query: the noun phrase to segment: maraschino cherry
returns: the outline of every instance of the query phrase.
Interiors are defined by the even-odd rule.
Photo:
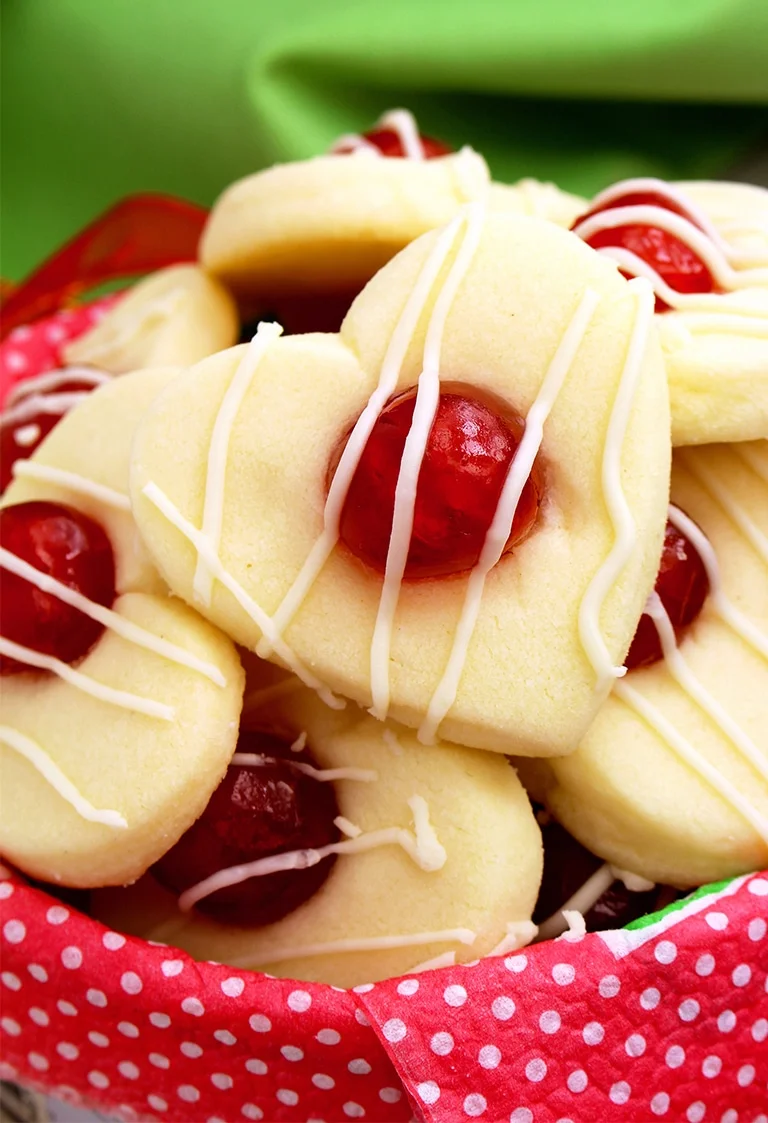
[[[339,815],[333,784],[318,780],[294,767],[296,763],[314,764],[309,752],[292,753],[287,742],[263,732],[241,731],[236,752],[257,753],[265,758],[264,765],[231,765],[200,818],[153,867],[154,876],[166,887],[178,895],[220,870],[285,852],[304,849],[318,849],[339,840],[339,832],[333,820]],[[254,877],[210,894],[195,905],[195,909],[224,923],[250,927],[262,926],[279,920],[315,894],[329,874],[336,857],[332,855],[313,866]]]
[[[406,579],[436,577],[465,572],[477,563],[524,429],[523,421],[504,405],[467,387],[447,383],[442,391],[435,420],[428,439],[418,483],[410,548],[404,575]],[[340,538],[354,555],[379,573],[384,573],[393,519],[395,492],[404,447],[413,416],[416,393],[413,389],[392,400],[377,420],[349,488],[340,523]],[[543,477],[536,463],[522,491],[505,554],[529,534],[536,519],[543,491]],[[330,466],[329,483],[346,441],[345,437]]]
[[[110,608],[115,598],[115,564],[111,543],[101,526],[83,513],[60,504],[43,501],[31,501],[0,509],[0,544],[13,554],[99,605]],[[3,566],[0,570],[0,628],[3,638],[70,664],[86,655],[103,631],[103,626],[51,594],[43,592]],[[0,659],[0,671],[4,674],[31,671],[30,666],[3,655]]]
[[[677,237],[658,227],[641,223],[630,223],[621,226],[598,231],[583,239],[594,248],[621,248],[630,251],[647,263],[657,272],[671,289],[682,294],[707,293],[718,291],[715,281],[707,266],[690,246]],[[574,225],[574,230],[587,219],[603,212],[620,207],[648,205],[665,209],[680,216],[697,225],[692,216],[677,202],[660,193],[652,192],[628,192],[602,204],[578,218]],[[656,312],[668,311],[670,306],[657,295]]]
[[[407,154],[400,135],[396,129],[388,126],[381,126],[362,134],[363,139],[379,150],[383,156],[393,158],[406,158]],[[420,134],[420,140],[425,160],[450,155],[453,150],[437,139]],[[351,154],[357,150],[356,145],[352,142],[340,141],[333,149],[334,154]]]
[[[655,590],[668,614],[678,642],[692,622],[698,617],[709,591],[709,582],[705,566],[696,548],[683,533],[668,520],[666,527],[660,567],[655,586]],[[629,670],[651,665],[663,657],[662,647],[654,621],[647,613],[642,615],[625,663]]]

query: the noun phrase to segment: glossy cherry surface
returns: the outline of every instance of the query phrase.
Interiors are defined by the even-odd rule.
[[[31,501],[4,508],[0,512],[0,544],[29,564],[100,605],[111,607],[115,597],[115,565],[111,543],[100,525],[79,511],[51,502]],[[103,631],[103,626],[49,593],[43,592],[3,567],[0,571],[0,630],[4,638],[71,664],[86,655]],[[0,671],[5,674],[32,670],[29,666],[3,656],[0,660]]]
[[[292,753],[287,743],[264,732],[241,731],[236,751],[261,754],[267,760],[259,766],[231,765],[200,818],[153,867],[155,877],[177,895],[222,869],[289,851],[320,848],[339,840],[339,832],[333,821],[339,815],[333,784],[315,779],[293,767],[294,762],[314,763],[308,752]],[[254,877],[217,891],[199,901],[194,908],[219,921],[245,927],[261,926],[281,919],[314,895],[326,879],[336,858],[330,856],[313,866]]]
[[[62,404],[60,409],[56,408],[57,396],[75,393],[88,393],[95,388],[94,383],[74,377],[62,382],[50,390],[33,391],[22,396],[23,382],[19,388],[20,393],[12,408],[4,415],[0,413],[0,491],[4,491],[11,481],[13,474],[13,463],[28,458],[71,406]],[[21,411],[21,407],[32,395],[46,399],[50,409],[41,409],[33,412]]]
[[[407,579],[443,576],[463,572],[475,566],[497,507],[505,480],[523,433],[523,422],[503,405],[464,387],[446,388],[442,392],[419,475],[410,548],[405,573]],[[416,391],[409,391],[392,400],[377,420],[350,486],[340,522],[340,538],[355,556],[378,572],[384,573],[391,531],[395,493],[402,455],[413,415]],[[525,538],[535,523],[543,491],[543,476],[536,463],[522,493],[505,553]],[[331,476],[346,441],[345,437],[331,466]]]
[[[406,154],[400,135],[396,130],[388,127],[374,129],[362,134],[364,139],[374,146],[386,157],[405,158]],[[424,158],[429,159],[436,158],[451,154],[453,150],[442,142],[429,136],[420,135]],[[336,154],[342,154],[355,151],[355,145],[350,145],[341,144],[333,148]]]
[[[679,643],[686,630],[699,614],[709,591],[709,582],[704,564],[698,552],[688,538],[668,520],[666,527],[660,567],[655,586],[655,590],[669,616]],[[626,665],[630,670],[651,665],[663,657],[657,629],[651,617],[645,613],[641,618],[626,660]]]

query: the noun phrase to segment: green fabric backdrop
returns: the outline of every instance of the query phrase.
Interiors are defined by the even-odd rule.
[[[405,104],[416,111],[425,130],[456,144],[469,142],[485,153],[497,178],[513,179],[525,174],[557,179],[563,186],[586,194],[627,173],[653,173],[673,177],[718,175],[754,143],[765,123],[768,98],[768,0],[2,0],[2,272],[18,278],[93,215],[127,191],[166,190],[209,204],[228,182],[279,158],[300,158],[322,151],[337,133],[368,125],[384,108]]]

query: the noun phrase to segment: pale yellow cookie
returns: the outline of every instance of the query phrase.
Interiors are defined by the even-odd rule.
[[[499,947],[509,950],[530,940],[534,931],[530,921],[542,872],[541,836],[527,798],[511,766],[504,759],[442,743],[431,748],[419,744],[411,730],[375,721],[352,705],[334,712],[294,680],[283,682],[288,690],[258,704],[253,698],[244,723],[278,733],[291,741],[303,733],[316,763],[323,769],[362,769],[370,778],[333,780],[346,830],[360,829],[364,834],[397,826],[418,840],[416,858],[392,842],[366,851],[339,855],[326,882],[310,899],[279,922],[251,930],[226,926],[196,914],[180,914],[175,899],[148,878],[130,891],[96,894],[94,914],[114,927],[183,948],[195,956],[293,978],[321,981],[345,987],[405,973],[440,955],[466,962]]]
[[[700,180],[680,182],[675,185],[695,203],[702,208],[728,243],[743,254],[742,267],[747,267],[749,263],[758,264],[768,256],[768,190],[764,187],[744,183]]]
[[[488,204],[491,210],[509,213],[520,213],[532,217],[545,219],[569,229],[578,216],[588,209],[588,201],[584,198],[564,191],[551,182],[543,182],[527,176],[512,185],[491,182],[488,189]]]
[[[239,318],[234,299],[220,282],[197,265],[190,264],[168,267],[150,275],[136,284],[92,329],[61,348],[65,361],[70,364],[89,364],[112,373],[119,374],[141,368],[166,365],[189,365],[236,342],[239,334]]]
[[[605,859],[652,880],[687,887],[763,868],[768,860],[768,445],[764,442],[681,450],[674,458],[672,500],[700,527],[713,549],[722,584],[720,593],[714,585],[700,615],[679,644],[679,654],[691,677],[683,686],[665,661],[629,673],[603,707],[576,754],[541,766],[533,780],[557,818],[585,845]]]
[[[373,704],[372,671],[388,680],[390,716],[407,725],[469,746],[525,755],[559,755],[573,750],[593,718],[628,647],[655,576],[666,512],[670,450],[665,376],[653,323],[653,296],[643,282],[628,286],[615,267],[572,235],[544,221],[470,211],[448,230],[424,235],[383,269],[356,300],[339,335],[293,337],[224,352],[189,370],[155,402],[140,428],[134,448],[131,489],[135,515],[150,552],[171,588],[244,646],[266,652],[301,673],[366,706]],[[322,534],[328,465],[338,444],[383,377],[396,393],[414,386],[423,367],[426,331],[432,342],[440,335],[440,377],[495,395],[524,418],[535,402],[544,422],[540,457],[546,471],[545,499],[533,534],[489,571],[466,645],[457,631],[467,591],[467,575],[402,584],[392,625],[389,661],[371,653],[382,582],[342,549],[335,548],[286,615],[284,644],[264,616],[276,614]],[[208,496],[204,543],[224,564],[211,585],[188,535],[202,526]],[[443,688],[453,649],[460,670],[453,700]],[[455,281],[456,292],[441,329],[438,315]],[[402,362],[390,351],[402,343]]]

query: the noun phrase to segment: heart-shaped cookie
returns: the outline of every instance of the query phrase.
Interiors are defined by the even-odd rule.
[[[653,295],[644,281],[627,284],[609,262],[554,224],[468,209],[447,228],[425,235],[390,262],[355,301],[340,334],[273,339],[267,326],[250,346],[216,355],[187,372],[157,399],[136,434],[131,482],[133,509],[145,542],[169,586],[244,646],[269,652],[314,687],[327,687],[419,730],[423,742],[440,735],[469,746],[532,755],[558,755],[575,748],[616,677],[654,579],[666,513],[669,458],[666,381],[653,325]],[[472,530],[476,562],[458,562],[438,577],[403,580],[419,463],[429,441],[430,417],[445,385],[498,436],[502,469],[487,520]],[[384,578],[339,543],[339,521],[367,439],[384,419],[381,411],[417,386],[416,411],[390,545]],[[459,439],[464,458],[486,460],[483,442],[448,420],[447,440]],[[390,529],[393,513],[372,499],[365,510],[365,487],[359,516]],[[516,517],[524,499],[527,535],[504,554]],[[467,494],[487,503],[488,489],[464,478]],[[449,504],[454,466],[438,466]],[[444,536],[440,517],[433,547],[439,556]],[[458,515],[472,517],[474,498]],[[397,477],[399,456],[387,468]]]

